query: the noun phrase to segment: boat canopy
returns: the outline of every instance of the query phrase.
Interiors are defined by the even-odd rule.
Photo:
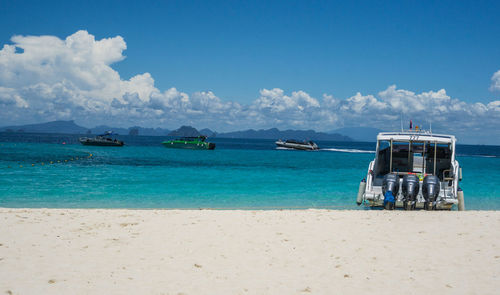
[[[442,180],[446,178],[445,174],[453,170],[452,164],[455,158],[455,137],[451,135],[433,134],[429,132],[421,131],[404,131],[400,132],[381,132],[377,137],[377,152],[374,170],[377,179],[389,173],[405,174],[410,173],[419,173],[436,175]]]
[[[433,142],[445,144],[450,144],[455,143],[456,140],[454,136],[451,135],[433,134],[429,132],[415,131],[404,131],[402,132],[384,132],[380,133],[377,137],[377,141],[391,140],[401,142]]]

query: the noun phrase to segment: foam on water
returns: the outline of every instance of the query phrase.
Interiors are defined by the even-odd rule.
[[[347,149],[329,148],[324,148],[319,150],[324,151],[331,151],[336,152],[353,153],[375,153],[375,151],[366,150],[352,149]]]

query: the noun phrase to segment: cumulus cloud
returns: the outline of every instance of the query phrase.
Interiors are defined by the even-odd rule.
[[[500,125],[500,100],[487,103],[468,103],[449,96],[444,89],[418,93],[398,88],[394,85],[376,94],[365,94],[359,93],[344,99],[327,94],[318,99],[301,90],[288,93],[281,89],[261,89],[252,103],[245,105],[232,101],[225,101],[210,91],[201,91],[189,94],[174,88],[163,90],[156,88],[154,78],[148,73],[140,73],[127,80],[121,78],[111,65],[124,59],[123,51],[128,47],[121,36],[98,40],[86,31],[79,31],[63,39],[52,36],[13,36],[10,44],[5,44],[0,51],[0,113],[2,125],[61,119],[74,119],[81,124],[91,127],[100,124],[123,126],[137,125],[172,128],[185,124],[225,131],[250,128],[267,128],[271,127],[330,130],[345,126],[371,126],[386,129],[398,127],[401,114],[416,121],[433,122],[433,126],[440,127],[444,130],[479,129],[485,124]],[[500,90],[500,70],[492,76],[491,90]]]
[[[492,84],[491,82],[490,90],[493,91],[500,91],[500,70],[493,74],[493,76],[491,78]]]
[[[265,125],[270,123],[274,126],[279,126],[302,127],[308,124],[314,124],[315,121],[320,119],[314,115],[320,110],[320,102],[303,91],[294,91],[290,96],[286,95],[282,89],[276,88],[270,90],[266,89],[262,89],[260,92],[260,97],[255,100],[249,107],[249,113],[253,114],[253,120],[260,125]]]

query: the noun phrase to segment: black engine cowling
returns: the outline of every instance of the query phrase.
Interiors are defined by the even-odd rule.
[[[404,208],[406,210],[411,210],[415,209],[417,196],[419,192],[420,187],[419,183],[419,179],[416,175],[412,174],[408,174],[403,177],[402,189]]]
[[[386,174],[383,179],[382,187],[382,191],[384,196],[384,206],[385,208],[390,210],[394,209],[395,205],[396,197],[399,191],[399,180],[397,175],[393,174]]]
[[[408,174],[403,177],[402,190],[403,195],[405,201],[415,201],[419,192],[420,187],[419,186],[419,179],[416,175],[412,174]]]
[[[422,194],[425,200],[424,208],[428,209],[432,209],[435,207],[435,203],[439,194],[440,190],[440,185],[439,178],[433,175],[429,175],[424,178],[422,188]],[[429,205],[433,205],[430,208]]]

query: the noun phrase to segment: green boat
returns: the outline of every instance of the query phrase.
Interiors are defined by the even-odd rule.
[[[166,141],[162,142],[163,145],[168,148],[193,149],[200,150],[211,150],[215,149],[215,143],[210,143],[205,141],[207,137],[205,136],[199,136],[197,137],[182,137],[178,139]]]

